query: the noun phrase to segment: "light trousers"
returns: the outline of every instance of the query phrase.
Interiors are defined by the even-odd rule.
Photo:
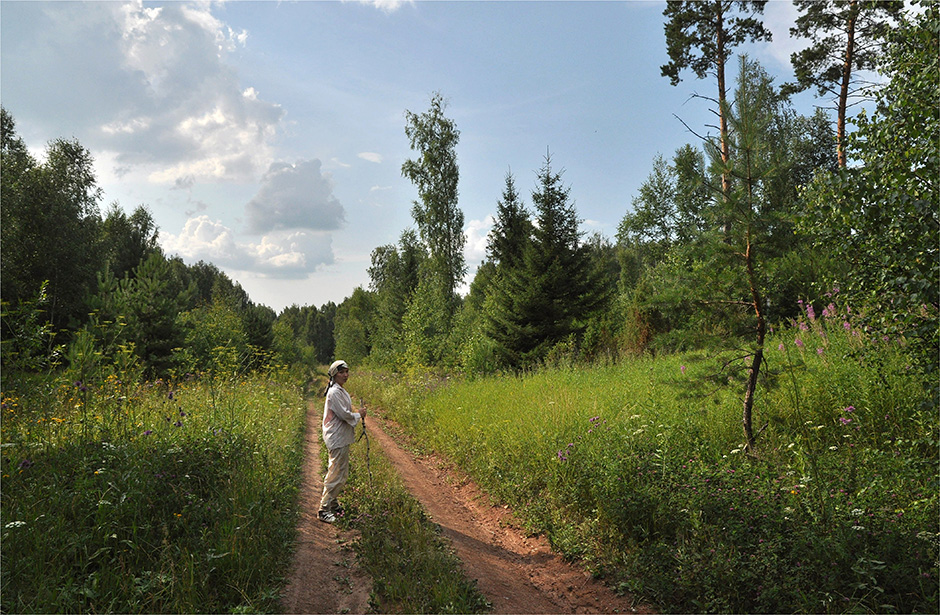
[[[349,450],[349,445],[329,450],[329,456],[328,469],[324,481],[324,486],[323,493],[320,504],[320,511],[330,510],[335,504],[339,495],[343,489],[347,481],[349,469]]]

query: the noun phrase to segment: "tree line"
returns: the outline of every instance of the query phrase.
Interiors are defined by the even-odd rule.
[[[717,96],[709,98],[720,120],[717,135],[705,135],[669,154],[657,156],[612,239],[584,233],[557,154],[547,151],[531,188],[521,188],[512,172],[506,174],[485,256],[464,297],[457,290],[466,273],[457,152],[460,134],[441,93],[433,93],[426,112],[405,111],[405,134],[414,153],[400,171],[416,187],[412,227],[402,230],[398,241],[372,250],[368,288],[358,288],[339,305],[289,307],[280,314],[252,302],[240,286],[211,264],[188,265],[159,249],[157,229],[145,206],[128,216],[115,204],[102,216],[89,153],[76,141],[54,140],[41,163],[29,155],[8,112],[3,111],[2,159],[3,365],[35,369],[53,361],[77,360],[75,345],[134,356],[153,375],[278,360],[324,364],[336,357],[403,370],[433,368],[478,373],[533,368],[547,363],[612,360],[633,354],[735,344],[742,349],[746,414],[761,367],[762,346],[771,327],[799,316],[799,300],[818,303],[835,290],[875,330],[905,342],[918,370],[928,381],[935,376],[938,341],[938,163],[937,8],[928,4],[912,15],[902,13],[902,2],[795,2],[801,14],[791,33],[812,39],[811,47],[792,56],[797,82],[777,85],[756,61],[738,56],[736,77],[726,81],[736,44],[770,38],[759,18],[765,2],[706,1],[668,3],[664,12],[668,62],[661,71],[675,86],[684,70],[717,81]],[[790,94],[813,87],[834,97],[835,127],[823,109],[805,117],[794,110]],[[853,94],[874,100],[872,111],[847,116]],[[878,70],[885,83],[876,89],[858,79],[862,70]]]
[[[129,216],[114,202],[103,215],[100,210],[101,191],[96,182],[91,153],[76,140],[56,139],[47,145],[44,161],[36,160],[17,133],[14,118],[2,108],[2,173],[0,181],[3,284],[0,288],[3,368],[34,370],[100,357],[93,362],[110,361],[117,357],[130,359],[152,378],[222,369],[248,369],[278,360],[328,363],[333,351],[332,321],[336,306],[286,308],[278,317],[271,308],[254,303],[242,287],[211,263],[186,264],[177,256],[167,256],[158,244],[159,231],[148,209],[141,204]]]

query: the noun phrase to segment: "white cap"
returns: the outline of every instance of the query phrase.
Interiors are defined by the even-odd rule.
[[[328,372],[329,377],[333,378],[340,369],[344,369],[349,370],[348,366],[346,362],[342,360],[337,360],[330,365]]]

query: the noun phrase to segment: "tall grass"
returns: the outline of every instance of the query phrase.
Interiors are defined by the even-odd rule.
[[[582,560],[617,586],[644,594],[667,610],[725,612],[933,612],[938,604],[938,421],[921,404],[925,392],[910,374],[903,347],[892,340],[874,339],[854,326],[850,315],[830,306],[820,319],[811,310],[769,338],[765,374],[757,402],[758,450],[747,454],[741,424],[745,351],[716,356],[689,354],[640,359],[619,366],[544,371],[523,376],[449,381],[376,375],[356,380],[357,393],[378,402],[426,446],[445,453],[491,493],[520,511],[531,531],[545,532],[558,550]]]
[[[276,610],[296,521],[295,501],[302,454],[305,405],[297,374],[277,371],[235,378],[204,377],[139,383],[119,370],[96,381],[64,380],[59,375],[31,376],[5,375],[2,405],[2,567],[2,611],[7,612],[268,612]]]

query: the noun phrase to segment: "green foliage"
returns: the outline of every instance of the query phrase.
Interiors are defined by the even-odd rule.
[[[456,362],[453,350],[456,346],[452,337],[454,318],[450,315],[451,303],[445,299],[447,292],[441,288],[442,280],[426,268],[412,296],[402,320],[403,364],[409,368],[419,368],[427,366],[451,366]]]
[[[286,373],[271,373],[223,386],[191,381],[132,382],[133,373],[116,372],[107,377],[72,384],[50,376],[5,379],[3,395],[2,516],[2,611],[7,612],[232,612],[237,609],[268,613],[277,609],[277,595],[294,537],[295,499],[302,457],[305,404]]]
[[[865,308],[869,325],[892,337],[903,336],[925,380],[934,387],[933,405],[937,405],[937,357],[940,350],[940,205],[940,165],[936,137],[940,130],[940,93],[938,59],[938,11],[930,4],[921,15],[904,21],[886,49],[882,67],[891,80],[878,94],[878,108],[871,117],[862,113],[855,121],[857,128],[848,141],[848,151],[860,164],[820,178],[808,191],[804,231],[815,239],[817,248],[849,261],[850,268],[834,282],[852,302]]]
[[[45,306],[48,302],[47,283],[43,282],[34,301],[21,301],[16,308],[4,301],[0,313],[0,350],[3,368],[21,371],[34,371],[54,366],[58,361],[61,349],[53,346],[54,332],[51,324],[44,318]]]
[[[506,175],[504,188],[501,199],[497,203],[497,213],[487,243],[487,258],[499,267],[507,270],[511,270],[522,265],[524,254],[533,232],[533,228],[528,212],[515,187],[515,182],[511,172]]]
[[[681,149],[670,166],[660,160],[636,203],[637,210],[624,217],[619,235],[626,289],[639,309],[636,317],[652,329],[654,350],[670,350],[701,347],[746,335],[753,338],[754,290],[758,292],[764,318],[771,323],[795,316],[793,297],[815,296],[837,264],[824,253],[807,254],[808,238],[795,233],[794,217],[801,209],[798,189],[818,171],[836,168],[829,127],[823,116],[800,117],[774,87],[770,78],[756,63],[745,59],[738,77],[734,108],[725,109],[730,134],[726,140],[712,139],[706,143],[712,166],[706,171],[693,150]],[[729,177],[728,190],[721,192],[714,178]],[[731,155],[726,161],[722,148],[727,147]],[[706,203],[706,191],[713,197]]]
[[[414,183],[418,191],[419,201],[414,201],[412,213],[422,241],[427,248],[435,276],[440,276],[445,300],[452,301],[457,287],[467,271],[463,251],[465,240],[463,231],[464,217],[458,206],[458,189],[459,171],[457,163],[456,148],[460,134],[453,121],[443,116],[447,104],[440,93],[434,93],[431,98],[429,110],[420,115],[407,111],[405,132],[411,148],[418,153],[417,159],[406,161],[402,166],[402,175]]]
[[[800,14],[790,32],[792,36],[811,39],[812,45],[790,55],[797,80],[795,84],[788,84],[787,91],[800,91],[813,87],[817,89],[820,96],[838,96],[844,78],[850,78],[861,70],[872,70],[876,68],[881,46],[890,28],[889,19],[897,19],[903,8],[903,1],[896,0],[871,2],[867,1],[847,3],[830,0],[794,0]],[[851,58],[849,74],[844,73],[846,56]]]
[[[357,287],[351,296],[337,307],[334,322],[335,357],[339,357],[351,364],[362,364],[369,355],[371,350],[371,337],[374,329],[375,299],[374,294]]]
[[[185,333],[185,338],[181,348],[175,351],[174,358],[180,373],[196,373],[205,372],[209,374],[232,375],[232,366],[226,356],[235,355],[239,364],[249,356],[249,341],[241,317],[232,306],[222,300],[218,300],[178,315],[175,325]],[[219,351],[225,349],[224,353]]]
[[[613,288],[603,276],[604,270],[592,266],[590,248],[580,245],[581,234],[575,208],[569,197],[570,190],[561,184],[561,173],[551,170],[551,156],[547,156],[531,198],[536,209],[536,219],[531,240],[525,245],[521,265],[499,269],[491,284],[491,300],[487,308],[487,333],[496,343],[503,363],[514,368],[540,361],[551,348],[571,335],[583,331],[587,319],[605,305]]]
[[[104,247],[106,267],[119,279],[128,275],[133,275],[134,270],[150,255],[160,250],[157,243],[158,231],[151,214],[146,207],[140,206],[135,209],[131,216],[127,216],[118,205],[113,203],[101,225],[101,240]]]
[[[396,365],[404,361],[405,346],[402,328],[404,318],[418,285],[423,264],[427,258],[427,253],[413,230],[409,229],[401,234],[398,248],[392,245],[381,246],[372,251],[372,264],[369,270],[372,290],[376,293],[377,303],[377,311],[375,317],[375,333],[372,340],[371,357],[381,364]]]
[[[858,78],[858,72],[875,69],[892,21],[898,19],[904,6],[903,0],[864,0],[851,2],[808,0],[796,0],[795,4],[800,14],[790,31],[791,35],[811,39],[811,44],[790,56],[797,82],[784,85],[783,91],[788,94],[816,87],[819,96],[833,96],[837,113],[837,148],[840,167],[847,163],[845,147],[847,113],[852,99],[865,98],[875,86]]]
[[[819,319],[809,307],[800,319],[770,335],[755,420],[761,426],[759,456],[745,456],[739,426],[743,361],[733,353],[687,353],[587,369],[544,370],[523,376],[441,380],[420,373],[409,380],[360,373],[354,392],[380,405],[424,447],[446,455],[498,500],[512,506],[531,530],[545,533],[555,546],[612,583],[654,600],[665,612],[925,612],[937,604],[940,573],[940,498],[935,490],[940,433],[934,416],[918,404],[926,392],[911,379],[902,343],[869,336],[860,325],[861,317],[833,299]],[[873,349],[859,360],[861,347]]]
[[[756,17],[734,14],[734,5],[738,6],[739,12],[749,14],[762,13],[767,0],[740,2],[721,0],[710,2],[669,0],[663,13],[666,18],[665,35],[670,62],[661,67],[662,75],[670,78],[672,84],[677,85],[680,80],[679,74],[686,69],[691,69],[700,80],[710,74],[718,67],[719,72],[729,58],[733,47],[748,41],[771,40],[771,34]],[[723,79],[723,73],[719,78],[719,88]],[[699,50],[699,55],[694,55],[692,50]]]
[[[2,249],[3,272],[2,299],[15,308],[22,301],[30,300],[44,282],[48,282],[47,316],[57,333],[72,321],[81,322],[85,317],[84,295],[95,279],[95,273],[102,263],[99,242],[100,217],[98,211],[100,191],[96,184],[90,152],[77,142],[58,139],[47,145],[45,162],[37,163],[28,153],[23,142],[15,133],[15,123],[4,108],[3,117],[1,192],[4,206],[0,210],[0,245]]]

